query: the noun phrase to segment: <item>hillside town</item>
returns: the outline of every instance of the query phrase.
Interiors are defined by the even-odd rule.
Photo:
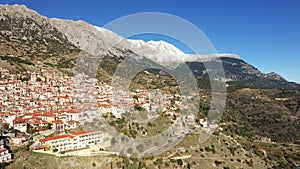
[[[117,91],[117,97],[112,101],[114,92],[112,86],[102,83],[98,83],[96,79],[86,78],[82,75],[72,77],[64,75],[53,69],[41,69],[40,73],[32,72],[12,73],[7,69],[1,66],[0,71],[0,117],[2,133],[4,137],[10,139],[10,145],[17,146],[22,146],[30,144],[30,150],[45,152],[58,152],[61,154],[73,152],[82,153],[82,150],[98,145],[97,149],[103,150],[110,145],[111,136],[107,133],[97,130],[85,129],[83,126],[88,123],[100,118],[102,114],[110,113],[116,118],[121,118],[123,113],[142,109],[147,111],[154,112],[157,110],[164,112],[171,117],[179,117],[180,113],[176,110],[181,106],[180,95],[176,94],[174,95],[162,93],[158,90],[150,92],[144,89],[138,89],[129,92],[122,90]],[[195,115],[190,114],[180,118],[186,120],[187,123],[193,125],[196,120]],[[3,162],[12,158],[4,152],[8,149],[2,148],[4,153],[3,156]],[[200,119],[201,126],[208,127],[206,119]],[[78,79],[88,79],[83,83],[77,83]],[[178,98],[173,102],[169,101],[175,98]],[[154,113],[154,116],[149,118],[158,117]],[[84,153],[88,155],[90,151]]]

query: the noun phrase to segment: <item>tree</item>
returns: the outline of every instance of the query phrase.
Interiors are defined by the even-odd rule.
[[[127,151],[130,155],[133,151],[133,149],[132,148],[128,148]]]
[[[145,168],[146,167],[146,163],[144,162],[139,162],[139,168]]]
[[[126,167],[127,166],[130,164],[130,160],[127,158],[123,158],[123,163]]]
[[[183,165],[183,161],[180,159],[178,159],[177,162],[178,165],[182,166]]]
[[[45,130],[50,130],[52,128],[50,124],[49,124],[46,126],[41,127]]]
[[[116,139],[114,138],[111,139],[111,144],[114,145],[117,143]]]
[[[9,128],[9,124],[7,123],[2,123],[2,128],[0,129],[5,130],[7,130]]]
[[[31,134],[31,135],[35,133],[35,129],[30,125],[29,126],[27,129],[27,133]]]
[[[177,161],[173,159],[170,159],[171,164],[172,163],[175,163]]]
[[[117,162],[117,166],[118,168],[122,168],[122,166],[123,166],[121,162]]]
[[[37,82],[40,82],[41,80],[40,76],[39,78],[38,76],[36,79]]]
[[[20,132],[20,131],[16,129],[12,129],[11,133],[14,133],[15,135]]]
[[[134,106],[135,110],[142,111],[146,110],[138,104],[135,104]]]
[[[138,97],[139,96],[135,95],[134,94],[133,99],[136,99],[138,102]]]
[[[191,169],[191,164],[189,162],[187,165],[187,169]]]
[[[30,77],[22,77],[20,80],[23,82],[31,80],[30,79]]]
[[[144,150],[145,146],[143,143],[141,145],[140,143],[137,147],[137,149],[141,152]]]

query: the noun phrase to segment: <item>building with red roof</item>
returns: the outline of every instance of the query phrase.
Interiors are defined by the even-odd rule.
[[[4,148],[4,145],[1,144],[0,147],[0,163],[9,162],[12,158],[11,154],[9,153],[8,149]]]
[[[88,147],[89,146],[101,143],[103,143],[104,136],[103,132],[96,130],[86,130],[84,131],[80,131],[62,135],[54,136],[42,139],[40,139],[41,146],[44,147],[50,147],[49,151],[50,150],[52,150],[57,149],[59,152],[69,150],[74,150]]]

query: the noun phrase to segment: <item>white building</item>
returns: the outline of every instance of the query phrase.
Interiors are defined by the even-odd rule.
[[[1,144],[0,147],[0,163],[2,163],[10,161],[12,157],[8,150]]]
[[[111,106],[111,111],[113,115],[117,118],[121,118],[121,113],[116,109],[118,108],[112,107]]]
[[[9,124],[9,127],[13,127],[14,124],[13,123],[14,119],[16,119],[16,115],[10,114],[6,116],[5,115],[4,121]]]
[[[13,128],[19,130],[21,132],[26,132],[27,130],[27,124],[22,122],[18,122],[20,123],[14,123]]]
[[[199,125],[200,124],[203,128],[207,128],[208,126],[208,124],[207,119],[200,119]]]
[[[44,139],[40,139],[41,146],[50,146],[50,150],[56,149],[59,151],[74,150],[82,148],[85,148],[89,146],[101,143],[103,143],[104,133],[97,130],[88,130],[86,131],[82,131],[76,132],[69,134],[61,135],[50,137]]]

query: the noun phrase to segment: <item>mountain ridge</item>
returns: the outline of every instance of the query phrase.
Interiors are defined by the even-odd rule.
[[[145,42],[140,40],[129,40],[107,29],[95,26],[83,21],[76,21],[53,18],[48,18],[40,15],[36,12],[22,5],[1,5],[0,22],[1,38],[1,46],[0,55],[15,55],[18,57],[24,57],[29,60],[33,61],[40,56],[41,61],[50,65],[56,65],[61,68],[67,67],[70,68],[75,65],[76,58],[79,54],[88,53],[95,56],[108,56],[113,63],[116,58],[119,63],[126,57],[132,57],[136,60],[149,60],[149,64],[157,63],[167,67],[175,63],[175,67],[183,63],[187,63],[191,70],[197,78],[208,78],[203,62],[216,62],[221,61],[226,75],[225,81],[234,84],[257,88],[277,88],[300,89],[299,84],[288,81],[276,73],[270,73],[264,74],[256,68],[242,60],[238,55],[232,54],[225,54],[197,55],[186,54],[173,45],[163,41],[158,42],[156,41]],[[8,26],[10,22],[14,24],[14,27]],[[214,80],[218,77],[212,77]],[[16,46],[20,46],[15,50]]]

